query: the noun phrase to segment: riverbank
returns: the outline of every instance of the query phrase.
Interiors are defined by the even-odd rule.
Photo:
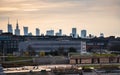
[[[6,75],[66,75],[73,74],[73,75],[77,73],[77,74],[82,75],[82,74],[85,75],[99,75],[97,74],[102,75],[107,75],[105,74],[111,75],[109,74],[114,75],[114,74],[116,75],[120,74],[120,68],[112,68],[114,67],[110,68],[112,67],[107,68],[109,67],[104,67],[96,69],[97,68],[91,67],[81,67],[77,65],[40,65],[38,66],[28,66],[18,67],[8,68],[4,68],[3,70]]]

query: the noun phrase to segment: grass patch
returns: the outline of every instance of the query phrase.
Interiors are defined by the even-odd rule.
[[[107,57],[118,56],[115,54],[93,54],[93,56],[94,56],[101,57],[99,56]]]
[[[23,60],[32,59],[32,57],[18,57],[8,56],[10,57],[6,57],[5,60],[6,61],[12,61]]]

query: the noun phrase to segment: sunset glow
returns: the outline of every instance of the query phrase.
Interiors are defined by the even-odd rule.
[[[39,28],[40,29],[40,33],[46,33],[46,30],[53,29],[57,32],[59,28],[63,30],[63,34],[67,34],[68,36],[71,32],[71,29],[74,27],[78,28],[77,29],[77,33],[80,34],[80,30],[85,29],[87,30],[88,34],[93,34],[99,36],[100,33],[104,33],[105,36],[109,36],[111,35],[116,36],[120,36],[120,0],[0,0],[0,29],[2,29],[5,33],[7,30],[8,16],[13,27],[14,30],[16,26],[16,20],[18,19],[20,31],[23,36],[23,26],[28,26],[29,28],[29,32],[32,32],[34,36],[35,32],[35,28]]]

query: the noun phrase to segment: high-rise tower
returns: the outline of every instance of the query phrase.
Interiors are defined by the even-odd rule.
[[[47,30],[46,33],[47,36],[54,36],[54,30]]]
[[[59,33],[61,37],[62,35],[62,29],[59,29]]]
[[[36,36],[39,36],[40,35],[40,31],[37,27],[36,29]]]
[[[24,35],[28,35],[28,27],[23,27],[24,31]]]
[[[8,30],[8,33],[13,33],[12,26],[12,24],[9,24],[9,19],[8,17],[8,22],[7,26]]]
[[[20,30],[18,24],[18,20],[17,20],[15,32],[15,35],[20,35]]]
[[[72,32],[71,36],[74,38],[77,38],[77,29],[76,28],[72,28]]]
[[[81,30],[81,38],[86,38],[87,32],[86,30]]]
[[[3,32],[3,30],[0,30],[0,34],[4,33]]]
[[[59,32],[56,33],[56,36],[62,36],[62,31],[63,30],[59,29]]]

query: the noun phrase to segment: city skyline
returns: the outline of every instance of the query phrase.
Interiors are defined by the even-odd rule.
[[[52,29],[56,32],[60,29],[62,29],[63,33],[69,35],[70,32],[71,34],[72,28],[77,28],[77,32],[80,36],[80,30],[86,29],[88,33],[89,34],[93,34],[97,36],[99,36],[100,33],[104,33],[105,36],[112,36],[110,35],[116,36],[120,36],[120,31],[119,33],[120,27],[120,14],[119,16],[120,10],[120,0],[56,0],[14,0],[9,1],[5,0],[1,0],[0,5],[0,28],[1,29],[5,32],[7,32],[7,26],[8,16],[10,19],[10,24],[12,24],[14,30],[16,27],[16,19],[20,20],[19,21],[19,28],[21,31],[22,36],[23,34],[23,26],[25,26],[29,27],[29,31],[33,33],[34,36],[35,34],[35,28],[39,28],[41,32],[45,34],[46,32],[46,30]]]

